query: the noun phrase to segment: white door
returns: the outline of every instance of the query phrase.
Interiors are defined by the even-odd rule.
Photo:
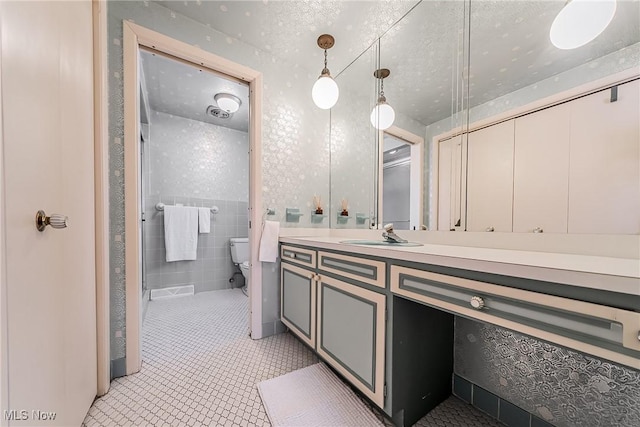
[[[2,416],[9,425],[80,425],[96,394],[96,346],[93,141],[92,10],[91,1],[47,2],[23,2],[0,2],[2,105],[3,122],[5,212],[5,251],[2,255],[6,262],[7,343],[8,381],[8,398]],[[65,229],[46,228],[42,233],[35,229],[35,214],[40,209],[69,216],[69,226]]]
[[[515,119],[514,191],[513,220],[513,232],[533,232],[536,228],[546,233],[567,233],[567,222],[569,171],[570,104],[566,103],[520,117]]]
[[[489,231],[512,232],[512,226],[514,129],[514,121],[510,120],[477,131],[471,132],[468,137],[468,167],[467,190],[467,231]]]
[[[640,81],[637,80],[617,87],[617,97],[612,95],[611,90],[605,90],[571,102],[571,123],[568,233],[621,234],[640,234]]]
[[[452,221],[452,215],[454,211],[452,208],[452,200],[455,198],[452,190],[454,187],[452,175],[455,168],[453,166],[454,138],[439,142],[438,175],[438,224],[437,229],[441,231],[448,231],[452,228],[455,221]]]

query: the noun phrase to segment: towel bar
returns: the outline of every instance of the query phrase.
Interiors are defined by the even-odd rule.
[[[155,205],[155,207],[157,211],[163,211],[165,207],[165,204],[160,202]],[[219,208],[216,206],[212,206],[210,209],[211,213],[216,214],[219,212]]]

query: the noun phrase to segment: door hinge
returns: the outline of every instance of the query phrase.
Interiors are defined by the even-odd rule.
[[[386,381],[383,387],[383,397],[387,397],[387,384]]]
[[[611,93],[610,102],[612,103],[617,101],[618,99],[618,86],[613,86],[611,89]]]
[[[385,308],[385,321],[388,321],[388,310],[389,309]]]
[[[251,220],[249,220],[248,228],[251,229],[252,228],[251,225]]]

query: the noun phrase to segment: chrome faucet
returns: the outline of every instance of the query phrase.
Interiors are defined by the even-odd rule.
[[[407,243],[408,241],[404,239],[401,238],[395,234],[392,223],[391,223],[384,225],[384,230],[385,230],[382,234],[383,238],[388,242],[393,243]]]

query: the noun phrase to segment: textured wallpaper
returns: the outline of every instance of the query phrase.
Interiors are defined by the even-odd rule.
[[[229,281],[234,271],[229,244],[230,237],[248,237],[249,144],[248,133],[232,129],[168,114],[152,111],[150,117],[150,138],[145,145],[143,182],[145,186],[145,246],[144,259],[146,270],[146,284],[149,290],[184,285],[194,285],[196,292],[226,289],[232,286]],[[165,262],[164,214],[155,209],[155,205],[160,202],[173,205],[177,203],[187,206],[218,207],[220,212],[211,215],[211,233],[198,235],[197,260],[191,261]],[[238,275],[236,286],[243,282]]]
[[[556,426],[605,426],[634,427],[640,425],[640,371],[599,359],[491,325],[456,317],[454,365],[455,373],[507,400]]]
[[[151,115],[150,138],[146,153],[149,157],[149,189],[146,195],[175,195],[211,199],[218,199],[248,202],[249,178],[249,142],[247,133],[227,128],[154,111]]]
[[[314,194],[321,194],[324,200],[329,200],[329,113],[315,107],[310,96],[310,89],[317,77],[318,70],[309,71],[296,64],[289,64],[268,53],[169,10],[154,2],[132,1],[109,1],[107,5],[108,19],[109,116],[110,224],[110,237],[111,359],[125,357],[125,322],[124,241],[124,190],[122,44],[122,20],[131,20],[140,25],[250,67],[263,73],[264,82],[263,123],[263,208],[270,207],[276,209],[275,219],[284,221],[285,207],[310,207]],[[311,218],[307,214],[299,225],[304,226]],[[315,226],[327,227],[327,223]]]

